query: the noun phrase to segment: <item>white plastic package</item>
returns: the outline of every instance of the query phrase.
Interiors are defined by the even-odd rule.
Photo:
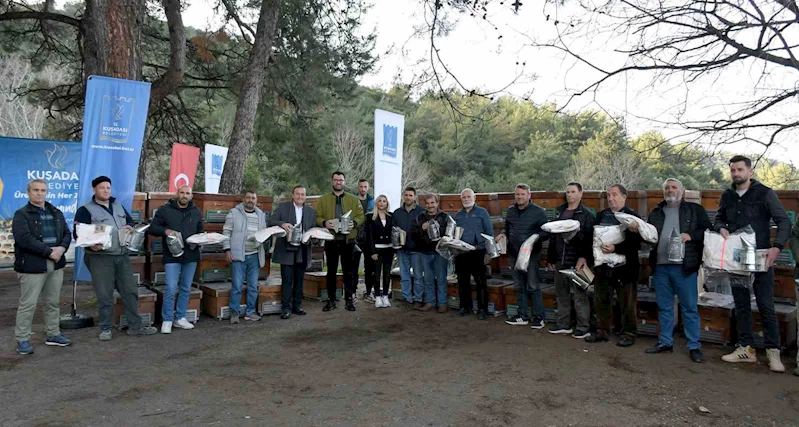
[[[334,240],[335,237],[327,229],[318,227],[314,227],[303,234],[302,242],[303,244],[307,243],[310,239],[325,240]]]
[[[112,246],[112,239],[111,234],[112,228],[110,225],[98,224],[88,224],[78,223],[76,226],[76,232],[77,236],[76,245],[78,247],[91,247],[99,244],[103,245],[103,250],[110,249]]]
[[[529,266],[530,258],[532,253],[533,247],[540,236],[537,234],[533,234],[523,243],[521,247],[516,261],[515,268],[520,271],[527,272]]]
[[[219,233],[211,232],[213,233],[201,233],[195,234],[187,238],[186,241],[187,243],[195,245],[210,245],[223,243],[225,241],[229,238]]]
[[[638,233],[646,242],[653,243],[657,243],[658,239],[658,235],[656,227],[633,215],[627,214],[620,212],[616,212],[615,215],[616,219],[626,228],[633,222],[638,223]]]
[[[593,245],[594,267],[599,266],[604,264],[614,268],[626,264],[626,256],[614,253],[603,253],[600,247],[603,245],[615,245],[623,242],[625,226],[621,225],[614,225],[612,226],[594,226],[594,232]]]
[[[741,238],[745,238],[752,242],[755,242],[755,233],[748,227],[741,230],[730,234],[726,240],[718,233],[706,229],[704,237],[703,265],[710,268],[741,274],[745,274],[749,273],[746,269],[744,263],[744,250]],[[766,271],[765,264],[765,260],[768,251],[767,249],[756,250],[756,271],[761,272]]]
[[[545,224],[541,227],[543,231],[554,234],[567,233],[579,230],[580,226],[579,221],[575,220],[567,219],[569,220],[562,220],[552,221]]]
[[[256,231],[252,237],[259,243],[263,243],[267,240],[272,236],[282,237],[286,235],[286,231],[282,227],[278,226],[272,226]]]
[[[444,236],[438,242],[436,246],[436,251],[443,257],[449,260],[460,254],[477,249],[472,245],[468,244],[460,240]]]

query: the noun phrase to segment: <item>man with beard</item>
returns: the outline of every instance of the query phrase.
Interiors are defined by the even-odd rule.
[[[197,264],[200,259],[200,246],[185,245],[183,254],[179,257],[174,257],[169,250],[163,252],[163,257],[166,276],[166,289],[163,295],[161,333],[170,335],[175,317],[174,325],[181,329],[193,329],[194,327],[185,317],[190,298],[190,289],[194,276]],[[188,186],[182,186],[178,189],[177,198],[173,199],[158,209],[148,230],[153,236],[162,236],[163,248],[167,247],[167,236],[180,234],[184,242],[191,235],[203,232],[203,222],[202,213],[199,208],[195,206],[192,200],[192,189]],[[175,294],[177,294],[177,307],[175,310]]]
[[[365,221],[365,215],[361,204],[357,197],[344,191],[345,183],[345,173],[336,170],[331,177],[332,191],[320,197],[316,207],[317,212],[316,225],[334,231],[337,222],[341,223],[343,214],[350,212],[351,230],[347,235],[335,231],[335,239],[325,242],[325,252],[327,263],[327,280],[328,300],[322,311],[327,312],[336,309],[336,283],[339,260],[341,261],[345,288],[345,308],[349,311],[356,311],[353,300],[356,289],[351,272],[353,259],[353,252],[359,228]]]
[[[683,319],[684,331],[691,360],[698,363],[704,361],[699,341],[700,325],[697,304],[698,297],[697,282],[697,273],[701,265],[704,235],[705,230],[711,228],[711,223],[704,208],[700,205],[683,200],[684,188],[680,181],[670,177],[664,183],[664,200],[655,207],[648,217],[648,222],[656,227],[659,238],[657,244],[650,253],[649,262],[653,272],[653,282],[657,298],[660,332],[657,345],[645,351],[650,354],[673,352],[673,331],[675,323],[674,296],[678,297]],[[682,260],[677,260],[675,256],[669,256],[670,244],[672,234],[678,234],[682,243]]]
[[[752,178],[753,172],[751,160],[743,156],[736,156],[729,160],[730,173],[733,183],[721,196],[718,212],[715,221],[715,228],[725,239],[732,233],[749,225],[755,232],[757,249],[767,249],[766,265],[767,271],[754,273],[753,288],[758,309],[762,320],[764,341],[771,371],[776,372],[784,372],[785,368],[780,359],[780,345],[779,326],[775,312],[773,287],[774,275],[773,265],[790,236],[791,222],[774,191]],[[735,305],[738,336],[737,348],[731,353],[722,357],[723,361],[734,363],[739,362],[757,363],[757,357],[753,348],[751,303],[748,283],[742,284],[731,283]],[[773,244],[770,237],[772,220],[776,223],[777,229]]]
[[[425,211],[417,202],[417,195],[414,187],[405,187],[403,194],[403,205],[395,210],[392,215],[393,225],[405,231],[405,244],[397,253],[400,271],[401,287],[403,298],[407,304],[418,304],[418,309],[423,306],[422,297],[424,287],[422,269],[422,258],[416,247],[416,240],[412,231],[413,224],[417,216]],[[410,278],[413,273],[413,282]]]
[[[245,320],[252,321],[260,321],[261,317],[256,312],[259,270],[265,265],[265,252],[264,244],[258,243],[254,237],[255,232],[266,227],[266,219],[263,211],[256,207],[257,201],[257,193],[251,190],[245,192],[242,202],[228,213],[223,228],[223,235],[230,238],[223,243],[227,259],[231,266],[231,288],[229,304],[230,310],[230,324],[238,324],[240,320],[240,306],[243,284],[246,277],[247,287]]]
[[[426,312],[432,310],[437,306],[439,314],[448,312],[447,301],[447,272],[448,264],[447,259],[441,256],[436,250],[437,241],[432,240],[428,231],[433,221],[437,222],[441,236],[446,228],[448,215],[439,209],[439,199],[437,195],[432,193],[427,193],[423,198],[425,205],[425,211],[414,218],[413,233],[416,240],[417,248],[421,254],[422,262],[423,278],[425,286],[424,293],[424,305],[417,310]]]

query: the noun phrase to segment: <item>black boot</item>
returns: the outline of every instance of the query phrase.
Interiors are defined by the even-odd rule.
[[[328,301],[324,307],[323,310],[323,312],[328,312],[336,309],[336,303],[337,302],[328,300]]]

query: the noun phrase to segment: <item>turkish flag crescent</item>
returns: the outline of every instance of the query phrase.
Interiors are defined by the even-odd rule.
[[[178,187],[186,185],[193,187],[195,177],[198,165],[200,153],[200,148],[177,143],[174,143],[172,151],[172,155],[170,167],[169,188],[168,192],[176,193]]]

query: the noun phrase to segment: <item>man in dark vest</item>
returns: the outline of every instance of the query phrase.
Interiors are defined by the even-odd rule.
[[[119,243],[119,230],[124,229],[132,231],[133,221],[126,209],[111,196],[111,180],[106,176],[99,176],[92,181],[94,195],[91,200],[76,211],[75,223],[94,224],[102,224],[111,226],[112,247],[104,250],[102,245],[86,248],[84,255],[84,261],[91,274],[98,301],[101,332],[99,337],[101,341],[111,340],[112,336],[111,330],[113,319],[113,298],[114,288],[118,291],[123,301],[128,327],[127,334],[132,336],[151,335],[157,332],[156,328],[149,326],[142,326],[142,320],[138,312],[138,294],[137,285],[134,281],[131,263],[127,249]]]
[[[173,324],[180,329],[193,329],[194,325],[184,317],[190,300],[191,285],[193,280],[197,264],[201,257],[199,246],[185,244],[183,250],[183,254],[178,257],[173,256],[169,250],[163,251],[163,258],[166,276],[166,290],[163,295],[162,308],[162,321],[161,332],[165,334],[171,334]],[[171,199],[157,210],[148,231],[155,236],[161,236],[163,242],[162,247],[167,249],[167,236],[179,233],[185,243],[186,239],[191,236],[203,232],[203,217],[202,212],[192,201],[192,188],[186,185],[179,188],[175,199]],[[177,304],[175,310],[175,301],[177,293]]]
[[[269,220],[269,226],[280,226],[287,232],[286,237],[277,239],[272,261],[279,263],[282,281],[281,298],[281,319],[288,319],[292,313],[301,316],[308,314],[302,307],[303,285],[305,271],[311,260],[311,247],[310,242],[296,246],[290,244],[287,239],[293,228],[298,228],[302,233],[316,226],[316,211],[311,207],[305,204],[306,198],[306,189],[302,186],[295,186],[292,192],[292,201],[281,202]]]

